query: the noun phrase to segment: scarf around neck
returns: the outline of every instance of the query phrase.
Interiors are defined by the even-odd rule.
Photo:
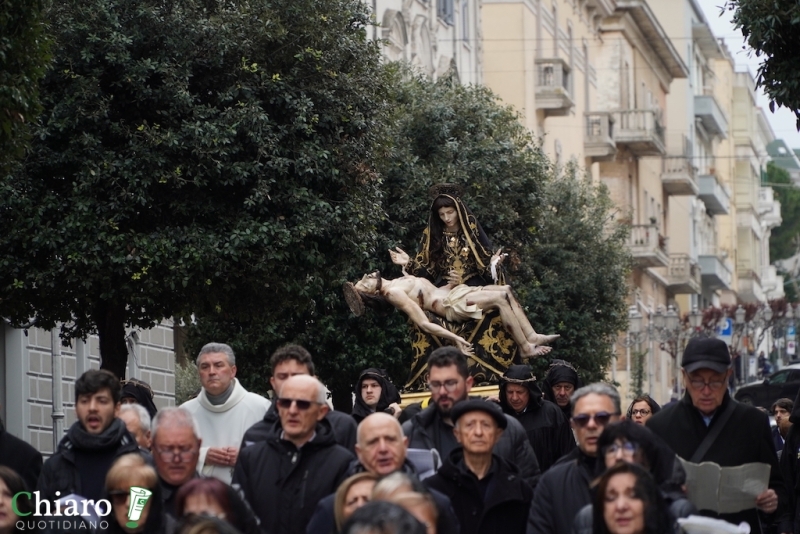
[[[109,426],[101,434],[91,434],[86,431],[79,421],[73,424],[67,432],[67,437],[77,450],[97,451],[104,450],[116,447],[127,442],[128,431],[121,419],[115,418]]]

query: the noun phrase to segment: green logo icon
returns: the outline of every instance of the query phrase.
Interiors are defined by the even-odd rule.
[[[129,506],[127,514],[129,520],[126,524],[127,527],[132,528],[136,527],[146,504],[152,495],[152,491],[145,488],[137,487],[130,487],[130,493]]]

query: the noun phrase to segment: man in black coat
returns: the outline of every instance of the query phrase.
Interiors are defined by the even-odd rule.
[[[408,439],[410,448],[427,449],[436,449],[442,458],[446,458],[458,445],[453,430],[451,411],[458,403],[467,400],[473,381],[468,372],[466,356],[453,346],[444,346],[433,351],[428,359],[429,379],[428,384],[431,391],[431,404],[423,410],[403,424],[403,432]],[[540,475],[538,462],[525,432],[519,422],[512,417],[506,415],[507,426],[494,448],[494,453],[520,469],[521,476],[534,488]]]
[[[536,456],[540,469],[544,472],[560,458],[576,447],[575,440],[569,422],[557,405],[542,398],[542,392],[536,384],[529,365],[511,365],[501,379],[499,391],[500,405],[504,413],[516,418],[525,430]]]
[[[54,454],[44,463],[36,488],[40,493],[41,499],[53,500],[70,494],[74,494],[96,501],[104,497],[106,475],[116,457],[129,453],[138,452],[138,445],[121,420],[117,418],[120,405],[120,383],[113,374],[105,370],[89,370],[78,378],[75,385],[75,409],[78,420],[70,427]]]
[[[190,411],[180,407],[167,407],[158,412],[152,423],[152,448],[153,458],[159,478],[160,494],[165,513],[174,518],[178,515],[175,506],[177,493],[183,485],[196,478],[202,478],[197,469],[202,441],[199,427]],[[260,534],[257,520],[250,507],[234,489],[226,484],[227,495],[231,511],[229,522],[243,534]]]
[[[789,514],[794,523],[794,534],[800,534],[800,491],[800,391],[793,403],[789,420],[791,424],[786,436],[779,462],[782,475],[787,486],[787,492],[789,499]]]
[[[35,490],[42,467],[43,459],[41,453],[28,443],[7,432],[3,424],[2,420],[0,420],[0,465],[8,467],[12,469],[20,475],[29,491]]]
[[[577,442],[577,448],[562,458],[542,476],[535,491],[527,532],[529,534],[561,534],[571,532],[574,518],[585,505],[591,503],[592,497],[590,484],[595,474],[598,453],[597,442],[606,425],[619,419],[621,414],[620,397],[616,389],[606,383],[594,383],[576,390],[572,398],[573,414],[571,422]]]
[[[361,472],[370,472],[382,477],[400,471],[416,479],[417,475],[415,468],[407,459],[407,443],[399,423],[394,417],[384,413],[375,413],[365,418],[358,426],[358,440],[356,446],[357,459],[350,464],[347,474],[348,477]],[[306,528],[306,534],[329,534],[335,531],[335,516],[334,512],[335,494],[332,493],[319,502]],[[431,496],[436,504],[438,515],[436,529],[438,534],[459,534],[459,523],[455,516],[449,499],[440,492],[431,491]]]
[[[727,386],[732,370],[728,346],[724,341],[713,338],[693,338],[685,348],[681,364],[686,393],[681,401],[666,407],[649,419],[646,425],[667,443],[679,457],[698,463],[710,461],[727,468],[753,462],[762,462],[771,466],[768,488],[754,500],[752,508],[731,514],[717,514],[707,510],[700,513],[736,524],[743,521],[749,523],[753,534],[762,532],[758,509],[767,515],[767,523],[779,524],[778,532],[791,532],[791,525],[788,510],[788,497],[772,441],[767,415],[754,407],[738,403],[729,396]],[[721,424],[719,433],[701,458],[692,459],[705,437]]]
[[[317,379],[306,375],[289,377],[282,385],[275,403],[278,407],[280,423],[273,427],[273,434],[265,441],[244,448],[240,454],[233,474],[233,485],[241,490],[261,522],[261,529],[272,534],[302,534],[318,502],[324,497],[334,492],[344,479],[353,455],[335,442],[332,429],[325,417],[328,411],[324,387]]]
[[[574,392],[583,386],[576,369],[568,362],[559,359],[553,361],[546,374],[543,383],[543,393],[545,398],[558,406],[562,411],[566,419],[569,421],[572,407],[570,400]]]
[[[534,491],[520,476],[517,468],[491,452],[508,424],[508,419],[495,404],[476,399],[457,403],[451,412],[456,438],[461,445],[452,451],[436,474],[426,479],[423,483],[430,488],[440,491],[451,499],[463,534],[506,534],[524,532]]]
[[[391,382],[386,374],[385,370],[370,367],[361,373],[355,386],[354,393],[355,400],[352,412],[353,418],[359,423],[367,416],[373,413],[386,411],[395,417],[399,419],[402,410],[400,406],[401,398],[396,388]]]
[[[273,391],[277,393],[286,379],[297,375],[315,375],[315,369],[310,353],[303,347],[299,345],[289,344],[277,349],[270,358],[270,364],[273,375],[270,380]],[[333,410],[329,410],[326,417],[332,428],[335,442],[352,452],[355,446],[357,425],[351,415]],[[272,403],[262,420],[252,426],[245,432],[242,443],[241,448],[267,440],[272,433],[275,423],[279,424],[280,420],[276,404]]]

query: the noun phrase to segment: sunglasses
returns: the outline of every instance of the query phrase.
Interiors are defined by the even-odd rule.
[[[279,408],[288,409],[295,403],[299,411],[303,411],[308,410],[312,404],[321,404],[317,402],[305,400],[284,398],[277,398],[276,403]]]
[[[594,419],[596,426],[605,426],[610,420],[612,416],[620,415],[617,413],[611,413],[602,411],[593,415],[587,414],[577,414],[572,417],[572,421],[579,427],[584,427],[588,424],[590,420]]]
[[[110,498],[114,505],[121,506],[125,504],[130,496],[130,490],[110,490],[109,493]]]
[[[604,450],[605,454],[610,455],[615,455],[619,452],[621,452],[625,455],[630,455],[635,454],[639,447],[637,443],[626,441],[622,443],[614,443],[607,446]]]

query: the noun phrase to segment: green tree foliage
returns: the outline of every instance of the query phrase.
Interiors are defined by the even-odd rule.
[[[762,87],[771,100],[770,109],[774,112],[774,105],[783,106],[793,111],[797,118],[797,127],[800,131],[800,80],[797,76],[797,72],[800,67],[800,43],[797,38],[800,27],[800,4],[795,0],[727,0],[722,9],[734,11],[733,21],[742,32],[749,45],[758,57],[765,56],[757,71],[757,84]]]
[[[36,0],[25,1],[9,0],[0,0],[0,176],[10,171],[10,165],[23,154],[29,138],[27,124],[34,119],[39,110],[38,95],[38,82],[44,73],[49,57],[49,44],[42,15],[43,2]]]
[[[792,181],[787,171],[770,162],[767,167],[766,182],[770,184],[777,184],[773,189],[777,200],[781,203],[782,224],[771,231],[769,244],[770,248],[770,260],[774,261],[788,258],[800,252],[800,191]],[[796,283],[790,284],[786,283],[785,290],[790,301],[797,300]],[[795,275],[791,273],[785,273],[787,283]]]
[[[284,317],[282,322],[266,315],[246,325],[201,318],[193,334],[195,352],[201,343],[214,338],[231,340],[237,352],[237,364],[254,389],[264,389],[269,372],[264,357],[286,340],[301,343],[312,351],[320,378],[334,391],[334,404],[341,409],[349,404],[353,385],[360,371],[371,366],[387,368],[396,383],[405,384],[412,356],[407,317],[397,311],[382,318],[370,312],[358,318],[352,316],[343,301],[340,284],[377,268],[390,279],[401,275],[400,269],[390,263],[387,248],[400,246],[412,254],[426,224],[429,206],[428,187],[449,180],[466,186],[465,200],[495,243],[509,253],[508,266],[511,280],[538,332],[560,332],[565,338],[555,343],[554,355],[574,362],[587,380],[599,379],[611,356],[611,338],[627,325],[625,299],[629,257],[623,244],[628,231],[613,223],[613,205],[603,189],[592,186],[575,167],[554,168],[508,108],[501,106],[487,88],[459,86],[446,79],[435,83],[390,65],[387,93],[391,109],[384,128],[385,150],[378,153],[377,167],[383,178],[380,198],[385,216],[371,219],[379,238],[365,241],[368,253],[352,258],[352,266],[339,272],[340,282],[319,296],[316,310],[297,320]],[[543,360],[536,365],[540,377],[548,364]]]
[[[787,171],[770,162],[767,167],[766,182],[770,184],[779,184],[773,188],[776,199],[781,203],[781,215],[782,221],[781,225],[773,229],[770,238],[770,259],[773,261],[788,258],[798,252],[796,240],[800,233],[800,190],[793,184]]]
[[[54,61],[41,86],[43,114],[24,170],[0,181],[0,313],[21,324],[34,315],[45,328],[62,321],[64,338],[99,333],[103,366],[121,376],[126,358],[124,325],[147,327],[162,318],[189,311],[233,322],[288,317],[297,319],[328,303],[323,296],[371,240],[371,220],[378,218],[376,181],[370,163],[382,102],[377,45],[366,40],[367,12],[357,0],[260,0],[224,2],[185,0],[72,0],[54,3],[48,14],[55,40]]]

